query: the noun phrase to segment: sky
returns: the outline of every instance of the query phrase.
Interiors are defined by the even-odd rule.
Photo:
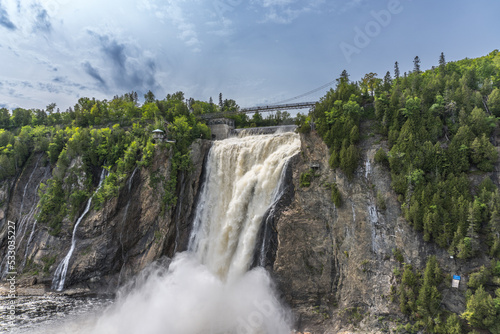
[[[444,52],[447,61],[483,56],[500,47],[500,19],[500,0],[310,0],[105,0],[0,0],[0,107],[44,108],[54,102],[63,111],[72,106],[83,96],[110,100],[115,96],[136,90],[141,97],[150,89],[159,100],[171,93],[183,91],[186,98],[208,101],[211,96],[216,103],[220,92],[226,98],[235,100],[242,107],[278,103],[304,94],[335,80],[345,68],[350,75],[350,80],[358,81],[368,72],[375,72],[382,78],[388,70],[393,74],[394,62],[398,60],[401,73],[412,70],[414,56],[420,56],[422,70],[437,65],[440,53]],[[318,101],[330,87],[325,88],[290,102]]]

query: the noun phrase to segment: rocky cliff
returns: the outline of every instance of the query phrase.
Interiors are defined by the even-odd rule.
[[[302,135],[302,155],[292,163],[294,190],[292,202],[284,209],[276,223],[278,243],[274,267],[274,274],[284,299],[294,309],[298,329],[315,333],[362,332],[385,332],[404,319],[391,286],[396,285],[395,268],[401,268],[401,264],[393,254],[398,251],[403,255],[404,263],[412,264],[415,269],[423,271],[429,255],[436,255],[440,266],[448,278],[455,274],[463,275],[464,279],[459,289],[451,289],[451,279],[445,281],[440,287],[443,296],[442,303],[445,309],[457,313],[465,311],[465,293],[468,274],[489,262],[487,256],[467,261],[450,258],[448,253],[434,244],[426,242],[401,216],[401,205],[391,187],[390,173],[387,168],[374,162],[375,152],[381,147],[387,150],[387,144],[371,132],[369,122],[363,124],[362,133],[367,134],[361,144],[361,163],[351,181],[341,173],[328,168],[328,148],[315,133]],[[342,202],[338,207],[333,204],[330,189],[334,183],[341,194]],[[300,187],[300,175],[304,173],[313,175],[310,187]]]
[[[343,330],[365,332],[383,332],[391,328],[403,317],[394,301],[392,287],[396,282],[394,271],[402,264],[393,254],[400,251],[405,261],[422,270],[429,255],[435,255],[445,274],[460,274],[466,277],[469,272],[488,262],[487,258],[477,258],[467,262],[450,258],[447,252],[432,243],[424,242],[421,234],[415,232],[401,216],[401,206],[392,190],[389,169],[374,162],[375,152],[381,147],[387,149],[386,143],[372,133],[368,122],[360,129],[365,136],[360,145],[362,162],[351,181],[340,172],[331,170],[328,165],[328,148],[314,132],[302,136],[302,153],[291,160],[288,167],[288,188],[269,222],[274,228],[261,231],[261,240],[269,245],[266,265],[272,272],[284,300],[294,311],[297,329],[317,333],[336,333]],[[111,292],[150,263],[164,256],[172,257],[174,253],[186,249],[193,211],[203,175],[204,160],[211,144],[200,139],[190,148],[193,167],[189,173],[179,174],[176,192],[178,199],[175,206],[162,209],[161,201],[170,169],[170,150],[156,150],[152,167],[134,170],[116,197],[109,201],[99,210],[91,209],[78,227],[76,248],[68,270],[66,286],[93,292]],[[70,247],[75,218],[65,217],[61,233],[56,237],[50,235],[46,226],[36,222],[39,184],[49,179],[53,171],[44,154],[38,154],[31,157],[20,176],[0,184],[0,256],[4,258],[7,242],[7,221],[13,221],[22,232],[17,239],[17,256],[24,284],[37,283],[48,292],[54,272]],[[445,281],[440,288],[444,297],[441,304],[447,309],[458,314],[465,309],[464,284],[458,289],[450,289],[450,281]],[[333,204],[331,193],[334,184],[342,197],[340,205]],[[310,186],[301,186],[301,176],[310,173]],[[70,164],[77,169],[80,162],[76,159]]]
[[[137,273],[147,265],[163,256],[172,256],[175,252],[186,248],[191,214],[202,177],[203,162],[211,144],[209,141],[199,140],[191,148],[192,169],[189,173],[181,172],[178,178],[177,197],[176,205],[163,208],[161,204],[165,189],[164,184],[169,178],[171,151],[156,149],[152,165],[148,168],[138,168],[129,175],[125,186],[121,188],[118,196],[110,200],[99,210],[92,209],[85,215],[76,232],[76,247],[69,266],[65,286],[93,292],[112,292],[122,283]],[[22,272],[20,278],[21,286],[28,284],[37,283],[47,291],[50,287],[53,273],[70,248],[73,230],[76,218],[64,217],[61,234],[51,237],[45,224],[36,222],[39,184],[51,177],[51,167],[44,154],[37,154],[32,157],[17,180],[9,180],[0,187],[0,245],[2,260],[7,249],[7,221],[15,222],[17,230],[16,252],[18,271]],[[82,163],[76,158],[68,169],[70,173]],[[82,207],[75,217],[81,215],[84,211]]]

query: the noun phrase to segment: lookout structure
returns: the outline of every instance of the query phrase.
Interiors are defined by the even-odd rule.
[[[212,140],[221,140],[226,139],[234,133],[235,128],[235,124],[234,120],[226,118],[216,118],[208,121],[206,125],[210,128],[212,135]]]

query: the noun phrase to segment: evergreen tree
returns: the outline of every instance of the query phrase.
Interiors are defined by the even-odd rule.
[[[483,286],[480,286],[472,296],[468,299],[467,304],[466,311],[462,314],[462,318],[464,318],[471,326],[479,328],[486,329],[495,325],[495,323],[499,321],[500,317],[497,317],[497,313],[493,299],[489,293],[484,290]]]
[[[460,321],[458,317],[455,313],[453,313],[447,318],[446,327],[446,334],[462,334],[462,331]]]
[[[389,93],[392,85],[392,80],[391,75],[389,71],[387,71],[384,77],[383,82],[383,89],[384,91]]]
[[[154,103],[155,101],[155,96],[151,91],[150,89],[144,96],[145,100],[145,104],[150,103]]]
[[[444,53],[442,52],[439,59],[439,66],[441,72],[442,70],[443,74],[445,69],[446,63]]]
[[[398,63],[396,60],[394,67],[394,76],[397,81],[400,77],[400,72]]]
[[[414,59],[413,64],[414,62],[414,68],[413,72],[419,74],[420,72],[420,62],[421,62],[419,57],[417,55]]]

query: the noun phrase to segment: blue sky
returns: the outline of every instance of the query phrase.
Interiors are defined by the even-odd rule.
[[[412,70],[413,57],[419,55],[423,69],[437,64],[440,53],[444,51],[447,61],[482,56],[499,47],[500,1],[431,0],[309,0],[112,0],[0,0],[0,107],[43,108],[53,101],[63,110],[75,104],[81,96],[109,99],[133,90],[142,95],[151,89],[158,99],[180,90],[188,97],[207,101],[211,96],[216,102],[221,91],[224,98],[234,98],[241,107],[278,102],[312,90],[337,78],[343,69],[347,70],[353,80],[359,80],[366,72],[376,72],[380,78],[399,61],[401,72]],[[317,100],[326,93],[326,88],[296,102]]]

